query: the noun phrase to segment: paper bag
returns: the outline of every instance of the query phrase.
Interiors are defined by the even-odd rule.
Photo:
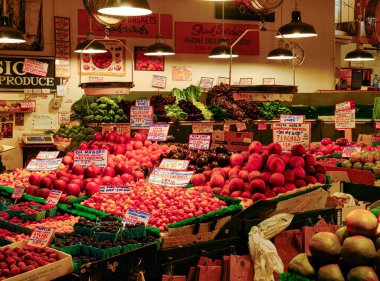
[[[250,256],[245,256],[231,255],[229,265],[230,265],[229,270],[229,281],[252,281],[254,277],[254,275],[253,264]]]
[[[284,231],[279,234],[275,237],[275,245],[278,253],[284,265],[285,272],[287,272],[288,265],[292,258],[299,254],[303,252],[302,237],[302,233],[300,229],[293,229],[295,230]]]
[[[162,277],[162,281],[186,281],[186,276],[181,276],[167,275],[163,275]]]
[[[197,276],[196,280],[199,281],[219,281],[221,280],[222,270],[222,266],[197,266]]]

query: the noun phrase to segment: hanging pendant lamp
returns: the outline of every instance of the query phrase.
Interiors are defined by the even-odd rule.
[[[278,48],[269,52],[267,56],[267,59],[274,60],[289,60],[294,59],[294,57],[292,51],[284,48]]]
[[[87,34],[87,36],[86,40],[79,43],[78,44],[76,47],[74,52],[77,53],[97,54],[98,53],[105,53],[108,51],[107,50],[104,44],[98,41],[93,41],[95,37],[93,32],[91,31],[90,30]],[[88,44],[92,43],[91,44],[91,45]]]
[[[231,51],[227,40],[224,36],[224,30],[225,32],[224,23],[225,13],[224,4],[224,0],[222,3],[222,37],[219,42],[218,46],[213,48],[210,53],[208,57],[210,58],[221,59],[226,59],[239,57],[235,50],[232,50],[232,54],[229,52]]]
[[[146,56],[164,56],[175,55],[175,51],[174,50],[171,46],[164,43],[162,34],[161,33],[161,1],[159,0],[158,22],[158,33],[156,37],[156,43],[152,44],[153,45],[148,46],[147,50],[145,53]]]
[[[22,32],[13,27],[9,17],[8,18],[7,13],[6,0],[3,0],[3,16],[0,16],[0,43],[3,44],[8,44],[25,43],[26,41],[23,36]]]
[[[287,24],[280,27],[279,32],[280,34],[277,35],[276,38],[297,38],[316,37],[317,35],[315,28],[311,25],[301,21],[301,13],[297,8],[297,0],[295,3],[295,10],[293,10],[292,14],[292,18],[291,22]]]
[[[147,0],[105,0],[101,8],[97,9],[99,13],[108,15],[117,16],[141,16],[148,15],[152,13],[152,11]]]

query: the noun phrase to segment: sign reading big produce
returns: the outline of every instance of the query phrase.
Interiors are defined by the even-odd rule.
[[[209,54],[211,50],[219,45],[220,38],[222,37],[222,25],[218,23],[185,22],[175,22],[175,47],[176,53],[199,54]],[[236,46],[236,51],[242,55],[260,55],[259,46],[259,31],[254,31],[246,34],[239,42]],[[258,25],[240,24],[225,24],[225,37],[228,42],[229,47],[247,29],[257,29]]]
[[[21,92],[28,92],[29,89],[31,93],[46,93],[46,90],[51,91],[56,91],[56,86],[61,84],[61,79],[55,77],[55,63],[53,58],[33,58],[33,61],[38,62],[36,65],[44,65],[47,72],[40,76],[36,68],[35,71],[29,62],[27,72],[22,71],[24,68],[25,58],[19,57],[0,57],[0,89],[4,91]]]

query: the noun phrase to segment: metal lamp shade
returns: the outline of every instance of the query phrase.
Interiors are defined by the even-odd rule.
[[[25,43],[26,41],[24,38],[22,33],[16,29],[12,27],[11,23],[8,17],[6,16],[1,16],[0,19],[0,43],[3,44],[8,44]]]
[[[108,15],[117,16],[139,16],[148,15],[152,13],[152,11],[147,0],[106,0],[102,6],[98,10],[99,13]]]
[[[284,48],[278,48],[269,52],[267,56],[267,59],[276,60],[284,60],[293,59],[294,57],[292,51]]]
[[[77,45],[75,51],[73,52],[80,53],[94,54],[99,53],[106,53],[107,51],[105,45],[100,42],[96,41],[94,41],[91,43],[92,40],[86,40],[82,42],[81,42]],[[92,43],[91,44],[91,45],[88,44]]]
[[[153,44],[148,47],[146,52],[144,54],[147,56],[164,56],[175,55],[175,51],[174,50],[171,46],[164,43],[163,42],[163,36],[160,34],[159,33],[156,37],[156,43]]]
[[[230,57],[234,58],[238,57],[238,55],[233,49],[232,52],[232,56],[230,53],[230,47],[227,46],[227,40],[225,39],[221,39],[220,41],[220,45],[212,49],[209,55],[209,58],[224,59],[229,59]]]
[[[280,27],[279,32],[279,34],[275,37],[280,38],[297,38],[316,37],[317,35],[315,29],[312,25],[302,22],[301,18],[301,14],[300,11],[296,10],[292,12],[292,21],[289,23]]]
[[[346,54],[344,61],[371,61],[375,60],[375,59],[372,54],[368,52],[358,48]]]

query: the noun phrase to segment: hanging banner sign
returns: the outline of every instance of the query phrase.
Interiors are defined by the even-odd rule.
[[[151,106],[132,106],[130,112],[130,119],[131,129],[148,129],[152,126],[153,122],[153,107]]]
[[[51,205],[55,206],[57,205],[62,194],[62,191],[58,190],[51,190],[45,202],[45,205]]]
[[[155,168],[152,172],[148,179],[149,182],[155,184],[166,186],[177,187],[184,187],[188,185],[195,171],[185,171],[171,170],[159,168]]]
[[[273,133],[273,142],[280,144],[284,151],[290,151],[294,145],[302,145],[308,148],[310,144],[311,136],[311,124],[309,123],[298,124],[288,123],[275,123],[272,125]]]
[[[150,217],[150,213],[148,213],[131,209],[127,209],[127,210],[122,221],[122,223],[130,224],[135,225],[135,224],[144,223],[146,226],[148,222]]]
[[[128,192],[132,191],[131,190],[129,187],[125,186],[101,186],[100,189],[100,193],[105,194],[122,194]]]
[[[52,171],[57,170],[62,161],[62,158],[57,158],[59,159],[34,159],[30,160],[29,164],[27,165],[26,169],[30,171]]]
[[[355,120],[355,109],[351,109],[347,110],[343,110],[335,111],[335,129],[340,130],[348,129],[352,129],[356,127]]]
[[[165,141],[167,140],[168,132],[169,132],[170,124],[155,124],[157,125],[152,125],[149,129],[148,135],[147,139],[151,141]]]
[[[120,23],[113,25],[109,27],[109,33],[110,37],[118,37],[151,38],[155,38],[159,32],[158,27],[158,14],[153,14],[146,16],[139,16],[127,17]],[[78,35],[86,36],[89,30],[93,30],[94,34],[102,37],[103,39],[105,32],[105,26],[100,24],[95,21],[92,21],[92,28],[90,28],[90,21],[88,15],[84,9],[78,9]],[[166,14],[160,14],[161,26],[165,26],[165,28],[161,28],[161,33],[165,39],[169,39],[173,38],[173,32],[172,28],[173,24],[173,20],[172,15]]]
[[[213,132],[213,123],[193,123],[192,126],[192,132],[195,134],[209,134]]]
[[[75,150],[74,153],[74,165],[79,165],[84,167],[85,168],[94,164],[101,168],[103,168],[107,166],[108,162],[108,151],[106,150]]]
[[[305,121],[305,115],[280,115],[280,123],[294,123],[298,124],[306,122]]]
[[[35,227],[28,241],[26,242],[26,246],[28,246],[38,248],[45,248],[48,246],[52,239],[54,235],[55,230],[54,228],[42,227],[39,226]]]
[[[164,158],[161,162],[159,168],[165,169],[176,170],[187,170],[188,166],[189,166],[190,162],[189,160],[185,160],[171,159]]]
[[[213,48],[219,46],[222,35],[222,24],[218,23],[185,22],[175,22],[175,49],[176,53],[197,54],[209,54]],[[259,42],[259,31],[248,32],[245,37],[236,45],[236,52],[242,55],[260,55]],[[257,29],[259,25],[239,24],[225,24],[225,37],[228,41],[227,45],[230,46],[246,29]]]
[[[38,159],[56,159],[58,156],[60,152],[58,151],[40,151],[36,157]]]
[[[188,144],[189,150],[209,150],[210,146],[211,139],[211,135],[205,135],[195,134],[191,134],[189,137],[189,146]]]

